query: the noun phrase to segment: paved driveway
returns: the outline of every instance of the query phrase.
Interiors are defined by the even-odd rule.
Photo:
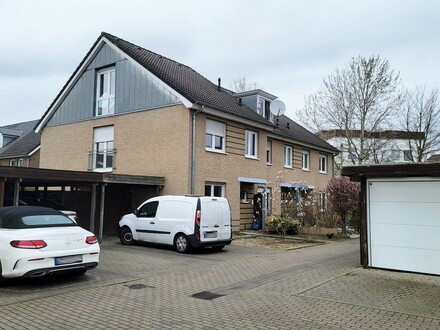
[[[110,238],[103,243],[100,267],[81,277],[63,277],[34,281],[16,281],[0,290],[0,329],[416,329],[440,329],[440,277],[375,270],[359,269],[359,240],[337,242],[289,251],[284,251],[231,246],[220,252],[202,251],[187,255],[179,255],[171,249],[142,245],[127,247]]]

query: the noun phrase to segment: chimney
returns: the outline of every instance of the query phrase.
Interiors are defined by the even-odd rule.
[[[221,78],[218,78],[218,90],[221,91]]]

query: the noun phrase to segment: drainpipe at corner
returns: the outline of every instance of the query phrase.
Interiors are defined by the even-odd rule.
[[[192,152],[191,159],[191,194],[194,195],[195,193],[195,182],[196,162],[195,158],[196,144],[196,115],[204,110],[204,104],[203,106],[202,104],[200,109],[195,111],[194,112],[192,116],[192,149],[191,154]]]

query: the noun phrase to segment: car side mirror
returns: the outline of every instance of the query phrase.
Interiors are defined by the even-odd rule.
[[[139,217],[139,210],[137,209],[136,208],[133,212],[136,217]]]

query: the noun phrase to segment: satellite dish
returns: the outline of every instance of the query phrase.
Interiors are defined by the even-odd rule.
[[[270,111],[273,115],[278,117],[279,116],[283,115],[285,113],[286,107],[284,103],[280,100],[275,100],[270,103]]]

